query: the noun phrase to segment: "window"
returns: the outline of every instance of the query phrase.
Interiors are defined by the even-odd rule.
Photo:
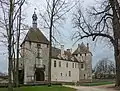
[[[77,68],[77,64],[75,62],[75,68]]]
[[[82,56],[82,54],[79,55]]]
[[[54,67],[56,67],[56,61],[54,61]]]
[[[67,72],[66,75],[67,77]]]
[[[62,72],[61,75],[62,77]]]
[[[67,61],[66,66],[68,69],[68,63]]]
[[[72,63],[72,68],[74,68],[74,63]]]
[[[86,52],[85,55],[86,57]]]
[[[47,49],[49,47],[48,43],[47,45]]]
[[[84,78],[85,80],[85,76],[86,76],[84,73]]]
[[[69,71],[69,77],[71,77],[71,71]]]
[[[37,58],[40,58],[40,53],[38,51],[37,56]]]
[[[84,65],[85,64],[81,63],[81,67],[83,70],[84,66]]]
[[[59,67],[61,67],[61,61],[59,61]]]
[[[37,51],[37,58],[39,58],[39,60],[42,56],[41,53],[42,55],[42,51],[43,50],[39,49]]]
[[[37,44],[37,48],[41,48],[41,44]]]

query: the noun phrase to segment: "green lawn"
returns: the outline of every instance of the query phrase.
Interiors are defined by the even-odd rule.
[[[82,86],[97,86],[102,85],[113,84],[113,82],[95,82],[91,83],[87,83],[79,84]]]
[[[61,86],[57,85],[59,86],[54,85],[50,87],[46,86],[34,86],[26,87],[22,87],[14,89],[14,91],[77,91],[74,89]],[[0,91],[8,91],[7,88],[0,88]]]

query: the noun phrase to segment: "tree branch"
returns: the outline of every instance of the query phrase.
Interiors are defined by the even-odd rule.
[[[86,37],[95,36],[94,39],[94,41],[96,36],[100,36],[110,39],[110,40],[114,45],[115,43],[115,41],[112,36],[106,34],[100,33],[94,33],[86,35],[80,37],[80,39],[82,39]]]
[[[18,9],[17,10],[14,15],[12,22],[14,22],[14,20],[15,20],[18,13],[20,9],[20,7],[24,4],[25,0],[23,0],[23,3],[21,0],[21,2]]]

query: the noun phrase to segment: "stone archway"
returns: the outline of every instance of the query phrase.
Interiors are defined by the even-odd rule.
[[[44,81],[45,80],[44,77],[45,79],[44,71],[42,69],[38,68],[36,68],[35,77],[37,82],[38,81]]]

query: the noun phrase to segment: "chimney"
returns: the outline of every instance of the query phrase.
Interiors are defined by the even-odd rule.
[[[89,51],[89,43],[87,43],[87,48]]]
[[[64,45],[61,45],[61,57],[64,53]]]

